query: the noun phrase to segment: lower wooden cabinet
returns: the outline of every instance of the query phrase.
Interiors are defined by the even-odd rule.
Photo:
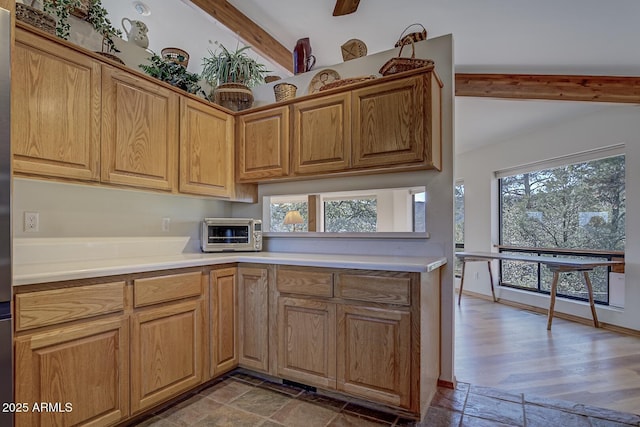
[[[395,406],[410,408],[411,348],[411,329],[410,314],[408,310],[373,308],[351,305],[338,305],[337,352],[338,357],[337,374],[337,389],[344,392]]]
[[[437,384],[439,341],[438,295],[439,277],[436,272],[425,274],[381,271],[280,266],[277,270],[276,285],[278,306],[277,325],[277,375],[301,383],[340,392],[375,402],[422,414],[427,408]],[[429,309],[429,316],[422,312],[422,308]]]
[[[193,388],[203,381],[203,361],[206,354],[204,342],[203,307],[202,299],[198,299],[145,309],[134,313],[132,318],[131,365],[131,411],[135,413],[156,405],[174,396]]]
[[[311,385],[327,388],[336,388],[336,354],[335,350],[336,310],[336,305],[330,302],[284,297],[279,299],[278,308],[278,375],[299,381]]]
[[[15,402],[49,402],[55,410],[16,413],[16,427],[56,425],[113,426],[195,388],[206,381],[238,366],[402,409],[417,415],[424,415],[436,390],[439,373],[439,306],[440,272],[416,273],[251,264],[216,269],[191,268],[168,272],[142,273],[104,283],[69,283],[53,290],[51,283],[34,290],[18,290],[14,296],[17,324],[15,332]]]
[[[239,364],[244,367],[263,372],[269,372],[269,349],[268,276],[268,268],[239,267],[238,272],[239,310]]]
[[[129,330],[127,317],[119,317],[85,322],[17,337],[15,341],[15,368],[16,374],[15,401],[28,405],[28,411],[15,413],[15,426],[103,426],[112,425],[129,416]],[[51,405],[41,410],[33,405]]]
[[[211,272],[210,303],[210,357],[210,377],[212,378],[232,369],[238,365],[239,356],[238,349],[237,329],[238,317],[237,268],[226,268]]]

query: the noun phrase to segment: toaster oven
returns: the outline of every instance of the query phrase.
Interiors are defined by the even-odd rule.
[[[202,223],[201,247],[203,252],[261,251],[262,247],[262,220],[246,218],[205,218]]]

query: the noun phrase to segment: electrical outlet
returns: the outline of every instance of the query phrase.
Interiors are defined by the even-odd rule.
[[[24,212],[24,232],[39,232],[39,212]]]
[[[170,230],[170,223],[171,219],[168,217],[163,217],[162,220],[161,230],[166,232]]]

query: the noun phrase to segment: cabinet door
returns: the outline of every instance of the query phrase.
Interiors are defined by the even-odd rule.
[[[129,350],[128,323],[126,318],[115,318],[81,323],[71,327],[60,328],[18,337],[15,341],[15,402],[28,402],[29,412],[16,413],[16,426],[58,426],[82,425],[101,426],[112,425],[128,416],[129,390],[128,377]],[[42,402],[53,406],[38,411],[33,406]]]
[[[353,90],[353,154],[352,163],[354,167],[383,166],[398,164],[421,162],[425,160],[423,129],[424,123],[424,101],[423,78],[419,76]]]
[[[292,166],[294,174],[306,174],[346,170],[350,165],[351,135],[351,101],[349,92],[300,102],[293,105],[293,153]]]
[[[104,182],[161,190],[172,190],[175,186],[177,168],[178,114],[179,106],[177,94],[161,86],[133,76],[127,72],[103,65],[102,130],[102,146],[101,179]]]
[[[234,119],[231,115],[188,98],[182,96],[180,106],[180,163],[179,192],[210,196],[230,197],[232,193],[234,163],[233,159],[234,129]]]
[[[264,372],[268,372],[269,337],[268,316],[268,269],[240,267],[238,271],[239,299],[239,364],[244,367]]]
[[[149,408],[178,394],[188,390],[201,383],[203,379],[203,363],[205,355],[202,299],[138,311],[132,315],[131,370],[131,409],[133,413]]]
[[[215,377],[238,366],[237,319],[238,296],[237,292],[237,268],[227,268],[226,269],[216,270],[211,273],[211,309],[210,313],[211,319],[210,327],[211,333],[211,355],[210,376]]]
[[[327,388],[336,388],[336,363],[335,342],[336,304],[320,301],[283,297],[278,301],[278,376],[300,381],[306,384]]]
[[[337,389],[355,395],[383,403],[406,408],[410,408],[410,313],[407,311],[346,305],[338,305],[337,347]]]
[[[12,130],[13,170],[17,173],[30,174],[90,181],[99,180],[100,142],[100,90],[101,69],[98,61],[17,28],[15,48],[13,52],[12,95]]]
[[[238,116],[238,145],[237,159],[238,181],[253,182],[265,179],[283,177],[289,174],[289,110],[287,106]]]

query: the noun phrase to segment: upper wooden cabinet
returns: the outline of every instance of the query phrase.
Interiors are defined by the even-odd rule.
[[[353,121],[352,167],[357,168],[391,168],[395,166],[414,167],[425,169],[441,169],[441,92],[442,84],[434,71],[427,71],[413,76],[352,90],[353,112]]]
[[[245,182],[291,179],[302,176],[317,177],[337,175],[373,174],[383,171],[402,171],[441,168],[441,82],[432,69],[423,69],[369,81],[311,96],[269,109],[241,115],[238,120],[238,150],[239,180]],[[289,127],[292,138],[290,150],[291,173],[287,172],[286,153],[288,134],[280,126],[285,123],[286,108],[290,109],[292,117]]]
[[[292,169],[294,174],[306,174],[346,170],[349,166],[351,146],[351,98],[349,93],[340,93],[340,94],[298,102],[293,105]]]
[[[239,181],[255,182],[260,180],[287,176],[289,172],[289,140],[290,136],[289,129],[289,107],[285,106],[258,112],[245,114],[238,117],[237,144],[237,177]]]
[[[424,159],[423,128],[424,124],[423,99],[423,82],[421,77],[414,77],[374,86],[367,87],[353,91],[353,100],[354,104],[353,115],[353,135],[354,139],[353,150],[353,167],[372,166],[382,166],[406,163],[420,162]]]
[[[225,197],[232,197],[233,181],[233,169],[234,119],[231,115],[188,98],[181,98],[180,107],[180,164],[179,191],[183,193]]]
[[[101,180],[105,182],[169,191],[174,188],[177,168],[178,116],[179,102],[178,95],[171,90],[152,83],[110,66],[104,66],[102,86],[102,147]]]
[[[99,178],[101,67],[98,61],[53,42],[24,31],[16,31],[16,44],[13,52],[12,77],[12,123],[13,171],[20,174],[31,174],[96,182]]]

